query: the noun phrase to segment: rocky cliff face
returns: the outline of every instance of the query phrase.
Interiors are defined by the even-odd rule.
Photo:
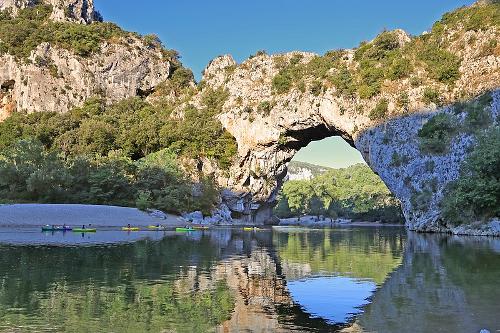
[[[35,48],[27,59],[9,54],[0,55],[0,122],[16,110],[29,112],[44,111],[65,112],[74,107],[82,105],[84,101],[92,97],[102,97],[111,102],[125,98],[150,93],[154,87],[168,78],[172,72],[171,59],[167,58],[160,47],[146,44],[142,38],[136,34],[122,32],[121,36],[102,41],[98,51],[86,56],[77,55],[73,50],[49,43],[42,43]],[[75,23],[90,23],[99,18],[94,9],[92,0],[47,0],[46,3],[51,4],[53,9],[50,19]],[[14,12],[31,5],[33,1],[0,0],[0,9],[10,9]]]
[[[432,68],[416,61],[409,74],[402,77],[382,80],[380,93],[367,98],[357,94],[344,94],[342,82],[335,81],[335,75],[345,68],[353,74],[363,66],[363,56],[359,57],[359,50],[340,50],[336,64],[319,75],[315,72],[324,58],[310,53],[299,52],[277,55],[258,54],[239,65],[228,55],[214,59],[205,70],[203,80],[205,89],[225,89],[229,95],[219,119],[238,142],[239,152],[229,177],[220,177],[221,183],[231,188],[239,200],[239,210],[255,221],[271,221],[271,208],[287,171],[287,165],[297,151],[312,141],[339,135],[361,152],[368,165],[377,173],[401,202],[407,225],[411,230],[428,231],[449,231],[457,233],[500,234],[497,220],[479,230],[475,228],[442,226],[439,205],[446,185],[459,176],[460,164],[467,155],[475,139],[473,135],[464,132],[454,138],[448,153],[436,155],[423,153],[419,147],[418,131],[434,114],[454,112],[452,103],[459,100],[470,100],[487,91],[492,91],[492,99],[484,108],[490,116],[490,126],[497,126],[500,103],[500,67],[499,30],[497,26],[475,30],[465,30],[460,24],[452,28],[443,28],[447,32],[439,38],[443,52],[451,59],[457,58],[456,80],[452,84],[432,74]],[[431,43],[435,33],[412,40],[403,31],[394,31],[396,41],[393,47],[408,53],[420,43]],[[434,189],[423,205],[416,203],[415,197],[422,193],[430,182]],[[374,52],[376,40],[362,46]],[[394,163],[395,154],[402,156],[403,163]],[[297,72],[301,73],[301,82],[292,82]],[[361,75],[361,85],[371,78]],[[279,88],[291,80],[288,90]],[[462,126],[465,115],[458,116]],[[489,44],[493,48],[485,52]],[[433,169],[424,167],[433,164]],[[331,158],[336,159],[333,151]]]
[[[55,21],[68,21],[88,24],[97,21],[101,21],[102,19],[99,13],[95,11],[94,7],[93,0],[43,0],[42,3],[48,4],[52,6],[52,10],[51,19]],[[0,10],[11,10],[14,15],[21,9],[33,6],[41,2],[39,0],[0,0]]]
[[[30,61],[21,61],[10,55],[0,56],[0,83],[2,87],[0,94],[0,120],[6,117],[15,110],[24,110],[29,112],[42,111],[66,112],[73,107],[81,105],[86,100],[92,97],[105,97],[111,102],[150,91],[159,83],[164,81],[168,78],[171,68],[170,62],[165,60],[159,51],[148,49],[138,37],[128,37],[121,43],[104,43],[101,47],[101,52],[90,58],[85,58],[78,56],[67,50],[45,43],[37,47],[30,57]]]

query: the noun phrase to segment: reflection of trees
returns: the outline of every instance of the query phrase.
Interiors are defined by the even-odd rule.
[[[120,332],[142,332],[169,329],[179,332],[206,332],[230,317],[233,306],[233,297],[227,285],[208,274],[216,253],[209,240],[204,238],[198,242],[188,242],[179,238],[169,238],[159,242],[142,241],[137,243],[110,247],[93,247],[71,248],[0,247],[0,322],[13,326],[25,326],[32,323],[42,327],[56,327],[58,331],[81,332],[115,331]],[[147,281],[158,281],[150,285]]]
[[[401,264],[405,231],[400,228],[396,229],[392,233],[387,231],[381,232],[374,228],[351,231],[344,229],[339,229],[302,233],[276,233],[274,240],[274,244],[284,265],[293,266],[297,264],[306,265],[308,273],[326,273],[347,275],[358,278],[367,278],[372,279],[379,284],[385,280],[388,274]]]
[[[233,307],[233,300],[230,290],[224,282],[218,282],[213,289],[178,295],[177,287],[171,281],[165,283],[150,285],[143,283],[136,284],[133,288],[126,286],[117,286],[113,290],[90,283],[80,286],[72,286],[62,282],[55,282],[45,295],[36,294],[32,296],[37,308],[36,313],[43,322],[43,326],[54,328],[58,331],[69,332],[159,332],[166,329],[170,329],[179,332],[207,332],[213,329],[216,325],[229,318]],[[7,311],[0,311],[0,316],[4,322],[19,326],[29,324],[28,317],[34,314],[24,315],[13,315]]]

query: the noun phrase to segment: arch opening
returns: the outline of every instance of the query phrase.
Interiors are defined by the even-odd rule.
[[[300,146],[287,164],[286,172],[278,182],[274,199],[272,214],[286,224],[305,224],[319,222],[329,223],[350,220],[370,222],[380,222],[403,223],[403,217],[399,202],[376,173],[367,164],[359,151],[355,148],[352,140],[347,140],[338,135],[330,135],[314,141],[325,132],[320,132],[307,136],[301,135],[301,139],[308,138],[296,144],[293,149]]]

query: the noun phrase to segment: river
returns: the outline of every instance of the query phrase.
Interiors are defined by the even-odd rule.
[[[110,229],[92,234],[62,233],[41,233],[37,227],[0,228],[0,332],[316,332],[479,332],[482,328],[496,333],[500,328],[500,239],[415,234],[398,227],[348,227],[316,230],[297,228],[281,228],[258,231],[224,228],[186,233],[143,231],[129,233]]]

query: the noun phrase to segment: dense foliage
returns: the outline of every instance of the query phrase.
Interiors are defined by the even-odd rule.
[[[76,55],[87,56],[98,51],[101,43],[119,37],[125,36],[127,33],[114,24],[110,23],[96,23],[88,25],[65,22],[55,22],[47,19],[52,11],[52,6],[48,5],[39,5],[20,10],[18,15],[13,18],[7,10],[0,13],[0,54],[4,53],[8,53],[20,58],[28,58],[33,50],[44,41],[73,51]]]
[[[155,208],[170,212],[178,213],[184,211],[201,210],[208,215],[217,199],[218,193],[214,183],[209,179],[203,179],[199,185],[199,194],[193,194],[194,183],[179,169],[175,154],[166,149],[149,155],[137,161],[133,161],[118,151],[110,151],[107,156],[96,155],[92,157],[79,155],[65,157],[54,149],[48,150],[39,140],[19,140],[18,142],[0,151],[0,198],[11,201],[19,201],[53,203],[73,203],[106,204],[137,206],[142,209]]]
[[[139,159],[167,147],[178,155],[196,159],[205,157],[214,159],[223,167],[228,167],[236,151],[235,139],[226,131],[215,117],[218,105],[212,105],[200,110],[189,106],[185,111],[184,118],[172,117],[173,107],[164,105],[155,107],[138,98],[130,98],[108,106],[102,100],[92,99],[86,102],[84,106],[76,108],[65,114],[49,113],[44,112],[29,114],[16,113],[0,124],[0,150],[14,144],[20,139],[35,138],[44,144],[46,148],[60,150],[67,156],[75,157],[80,155],[95,156],[106,156],[114,150],[119,150],[121,154],[134,160]]]
[[[82,24],[70,22],[56,22],[49,19],[52,9],[51,5],[40,4],[22,9],[16,16],[11,15],[10,11],[6,10],[0,12],[0,55],[7,53],[21,59],[27,59],[36,47],[45,42],[71,51],[75,54],[83,57],[87,57],[100,51],[100,47],[103,42],[119,43],[123,37],[132,36],[140,38],[138,34],[125,31],[115,24],[108,22],[94,22],[90,24]],[[159,39],[153,35],[147,35],[142,38],[145,45],[150,48],[155,48],[161,51],[166,59],[170,60],[173,66],[179,66],[178,55],[175,51],[164,49]]]
[[[360,164],[344,169],[332,169],[310,180],[289,181],[284,184],[279,201],[275,211],[278,216],[283,218],[305,214],[322,215],[334,218],[343,217],[368,221],[381,220],[385,222],[400,222],[402,217],[398,203],[378,176],[365,165]]]
[[[420,139],[420,148],[425,152],[439,154],[445,153],[449,148],[451,140],[457,132],[458,122],[454,116],[446,113],[442,113],[436,115],[426,122],[420,130],[419,129],[418,135]]]
[[[478,141],[477,145],[471,155],[466,159],[461,171],[459,178],[448,186],[447,191],[442,203],[443,207],[443,216],[446,222],[454,224],[458,224],[476,221],[482,221],[494,217],[500,218],[500,127],[495,126],[480,135]]]

